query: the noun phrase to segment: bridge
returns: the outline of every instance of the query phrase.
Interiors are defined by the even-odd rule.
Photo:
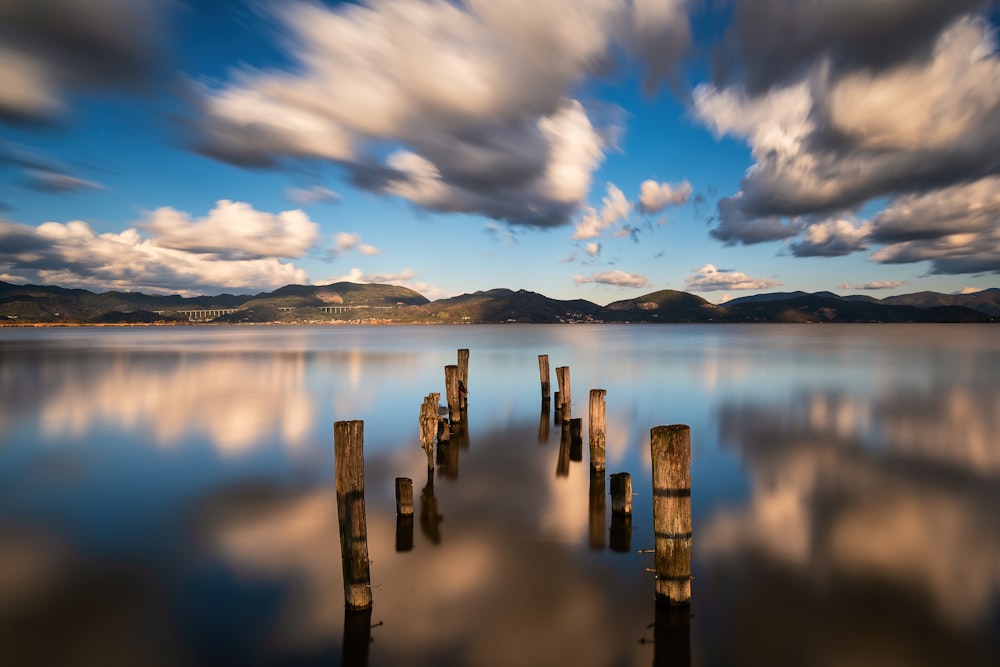
[[[213,320],[223,315],[230,314],[240,309],[234,308],[229,309],[223,308],[215,309],[203,309],[181,310],[175,312],[188,317],[189,321],[208,321]]]

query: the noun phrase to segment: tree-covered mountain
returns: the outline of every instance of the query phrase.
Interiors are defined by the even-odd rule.
[[[948,295],[926,292],[878,300],[864,295],[840,296],[830,292],[809,293],[801,292],[773,293],[735,299],[723,305],[715,305],[698,296],[674,290],[663,290],[601,306],[585,300],[558,300],[528,290],[493,289],[432,301],[410,289],[393,285],[345,283],[313,286],[293,285],[254,295],[222,295],[190,297],[122,292],[95,292],[51,286],[17,285],[0,281],[0,324],[49,324],[186,323],[190,321],[233,323],[373,322],[378,323],[477,323],[644,322],[677,323],[752,322],[1000,322],[1000,288],[967,295]]]

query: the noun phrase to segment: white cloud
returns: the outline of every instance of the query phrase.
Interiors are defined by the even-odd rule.
[[[207,216],[193,220],[188,214],[169,207],[162,207],[151,212],[141,226],[154,234],[158,246],[198,253],[210,253],[226,259],[250,259],[270,257],[299,257],[312,247],[318,237],[318,227],[301,209],[272,214],[256,211],[249,204],[220,199]]]
[[[590,239],[599,237],[603,231],[628,218],[632,206],[621,190],[612,183],[607,183],[607,195],[602,200],[602,207],[600,212],[592,208],[586,208],[583,217],[577,225],[572,238],[576,240]]]
[[[362,242],[362,236],[358,233],[339,232],[335,235],[333,247],[330,252],[335,256],[353,250],[367,256],[372,256],[381,254],[381,250],[374,246]]]
[[[770,279],[760,279],[752,278],[743,273],[731,270],[720,270],[711,264],[707,264],[700,268],[692,270],[692,274],[685,278],[686,288],[691,291],[708,292],[720,290],[742,290],[765,289],[780,286],[780,282]]]
[[[592,257],[596,257],[600,252],[602,247],[600,243],[593,242],[586,244],[585,249],[588,255]]]
[[[634,288],[646,287],[650,285],[648,278],[643,275],[616,270],[614,271],[592,274],[589,276],[578,275],[574,276],[574,280],[575,284],[579,285],[587,283],[592,283]]]
[[[684,181],[676,185],[672,185],[668,183],[658,183],[652,179],[641,182],[639,199],[637,209],[644,214],[654,214],[668,207],[683,204],[687,202],[692,192],[692,187],[688,181]]]
[[[7,273],[19,277],[19,282],[45,283],[100,290],[135,290],[153,293],[179,293],[185,295],[233,290],[273,289],[288,284],[301,284],[309,282],[306,272],[273,256],[240,257],[212,252],[196,252],[164,245],[156,238],[144,238],[138,229],[130,228],[118,233],[97,233],[84,221],[46,222],[36,228],[0,220],[0,265],[7,267]]]

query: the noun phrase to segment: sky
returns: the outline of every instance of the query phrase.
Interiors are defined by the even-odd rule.
[[[225,0],[0,0],[0,281],[185,295],[264,292],[289,284],[325,284],[343,280],[404,285],[432,299],[503,287],[604,304],[664,289],[684,290],[717,303],[755,293],[801,290],[884,296],[922,291],[967,292],[1000,286],[1000,7],[995,0],[372,0],[361,2]]]

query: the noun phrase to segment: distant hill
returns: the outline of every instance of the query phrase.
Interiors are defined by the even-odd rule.
[[[434,301],[422,309],[431,321],[455,323],[470,322],[504,322],[549,323],[591,321],[601,309],[597,305],[585,300],[564,301],[552,299],[537,293],[524,290],[494,289]]]
[[[648,322],[671,323],[748,322],[988,322],[1000,320],[1000,288],[967,295],[948,295],[926,292],[877,300],[865,295],[840,296],[831,292],[791,292],[762,294],[735,299],[719,306],[687,292],[663,290],[611,303],[603,307],[586,300],[557,300],[529,290],[493,289],[432,301],[412,290],[399,286],[342,282],[329,285],[287,285],[276,290],[252,295],[221,295],[186,298],[175,295],[151,295],[129,292],[94,293],[87,290],[35,285],[16,285],[0,281],[0,323],[13,324],[179,324],[194,320],[227,323],[369,322],[374,323],[499,323]]]
[[[907,305],[925,308],[940,306],[960,306],[973,309],[994,316],[1000,316],[1000,288],[993,288],[970,294],[948,295],[928,291],[889,297],[881,301],[890,305]]]
[[[671,290],[662,290],[636,298],[618,301],[608,304],[600,313],[603,320],[610,322],[661,322],[684,323],[714,321],[719,321],[725,318],[726,310],[700,297],[688,293]]]

